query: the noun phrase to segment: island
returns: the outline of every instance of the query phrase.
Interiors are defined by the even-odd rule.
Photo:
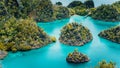
[[[14,52],[19,51],[25,51],[33,49],[42,47],[47,45],[48,44],[56,41],[56,38],[54,37],[49,36],[45,33],[43,29],[37,26],[36,22],[32,19],[31,18],[25,19],[17,19],[13,17],[9,18],[6,22],[4,22],[3,26],[1,26],[0,31],[0,50],[5,51],[10,51]]]
[[[91,17],[94,19],[99,20],[110,22],[116,22],[120,21],[120,15],[118,11],[114,6],[110,5],[102,5],[98,7],[97,6],[96,10],[91,13]],[[111,12],[111,10],[112,10],[112,11]]]
[[[99,62],[97,66],[94,67],[97,68],[116,68],[116,64],[115,63],[111,61],[107,63],[106,60],[101,60],[103,61]]]
[[[73,53],[69,53],[66,59],[67,62],[70,63],[82,63],[90,61],[89,60],[89,58],[85,55],[81,53],[76,49],[75,49]]]
[[[107,39],[113,42],[115,42],[120,44],[120,26],[115,26],[117,27],[110,28],[99,33],[99,36],[103,38]]]
[[[83,25],[73,22],[74,23],[70,23],[66,25],[61,29],[61,33],[59,38],[60,42],[68,45],[80,46],[84,45],[84,44],[89,42],[93,39],[92,34],[91,34],[89,29],[88,28],[83,26]]]

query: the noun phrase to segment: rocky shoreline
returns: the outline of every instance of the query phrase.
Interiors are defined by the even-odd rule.
[[[9,52],[3,51],[0,50],[0,60],[4,59],[6,57],[8,53]]]

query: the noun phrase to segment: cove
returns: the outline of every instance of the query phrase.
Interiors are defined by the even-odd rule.
[[[100,61],[104,59],[108,61],[113,60],[111,61],[116,62],[116,65],[119,66],[120,64],[120,48],[120,44],[114,43],[110,41],[103,39],[99,37],[98,38],[98,33],[103,30],[107,29],[116,25],[120,25],[120,24],[115,24],[112,22],[106,22],[95,20],[90,17],[87,17],[74,15],[74,16],[70,17],[72,18],[61,20],[57,20],[52,22],[44,23],[38,23],[38,26],[43,28],[49,35],[54,36],[57,38],[57,42],[38,49],[25,52],[9,53],[7,57],[3,60],[0,61],[1,65],[2,63],[2,68],[87,68],[85,67],[90,68],[90,67],[92,68]],[[85,45],[80,47],[76,46],[68,46],[61,43],[58,40],[60,33],[61,28],[67,24],[69,22],[76,22],[80,23],[85,26],[89,28],[93,36],[93,41],[90,42]],[[71,53],[75,48],[79,48],[77,49],[82,53],[87,54],[90,59],[90,61],[86,63],[76,64],[70,64],[66,62],[66,57],[70,51]],[[109,23],[111,24],[108,24]]]

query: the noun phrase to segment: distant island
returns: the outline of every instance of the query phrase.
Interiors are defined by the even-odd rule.
[[[59,37],[60,42],[68,45],[80,46],[86,44],[84,43],[90,42],[93,38],[92,39],[92,34],[91,34],[89,29],[88,28],[83,26],[83,25],[73,22],[74,23],[70,23],[64,26],[61,30],[60,39]]]
[[[107,39],[113,42],[119,43],[120,45],[120,26],[116,26],[116,27],[111,28],[103,31],[99,33],[99,36],[103,38]]]
[[[91,17],[97,20],[101,20],[111,22],[116,22],[120,21],[120,14],[116,8],[112,5],[102,5],[98,7],[97,7],[95,11],[92,12]],[[112,10],[112,11],[111,12],[111,10]]]

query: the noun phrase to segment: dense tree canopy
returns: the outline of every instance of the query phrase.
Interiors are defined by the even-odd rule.
[[[61,19],[68,18],[70,13],[69,14],[69,9],[68,8],[63,6],[58,6],[56,5],[52,8],[54,8],[54,13],[53,17],[56,19]]]
[[[87,9],[88,8],[94,8],[94,1],[92,0],[86,0],[84,3]]]
[[[107,30],[105,30],[99,33],[99,36],[114,42],[119,43],[120,43],[120,26],[116,26],[118,27],[114,27]]]
[[[56,2],[56,5],[62,5],[62,2]]]
[[[88,62],[89,60],[89,58],[85,55],[79,52],[78,49],[75,49],[74,52],[68,54],[67,58],[66,59],[67,62],[72,63],[79,63]]]
[[[111,5],[102,5],[98,7],[92,14],[92,18],[99,20],[108,21],[116,22],[114,21],[120,21],[120,15],[117,10],[116,8]]]
[[[47,44],[54,41],[51,40],[51,37],[48,36],[43,30],[44,29],[39,28],[36,24],[32,19],[28,19],[24,20],[25,19],[16,20],[16,19],[12,17],[13,18],[11,18],[5,22],[4,26],[0,29],[0,43],[4,45],[1,45],[0,48],[1,46],[0,50],[8,50],[12,51],[10,50],[15,51],[20,50],[24,51],[22,50],[28,50],[32,48],[37,48]]]
[[[70,3],[67,7],[69,8],[73,8],[78,6],[85,7],[85,5],[80,1],[74,1]]]
[[[100,64],[94,68],[116,68],[115,65],[116,64],[111,61],[108,63],[104,60],[98,63]]]
[[[118,11],[120,14],[120,1],[116,1],[118,2],[113,3],[113,5]]]
[[[61,42],[68,45],[74,45],[79,46],[83,45],[88,42],[92,40],[92,34],[91,34],[89,29],[85,27],[80,24],[76,23],[70,23],[66,25],[62,28],[59,40],[61,41],[59,42]]]

